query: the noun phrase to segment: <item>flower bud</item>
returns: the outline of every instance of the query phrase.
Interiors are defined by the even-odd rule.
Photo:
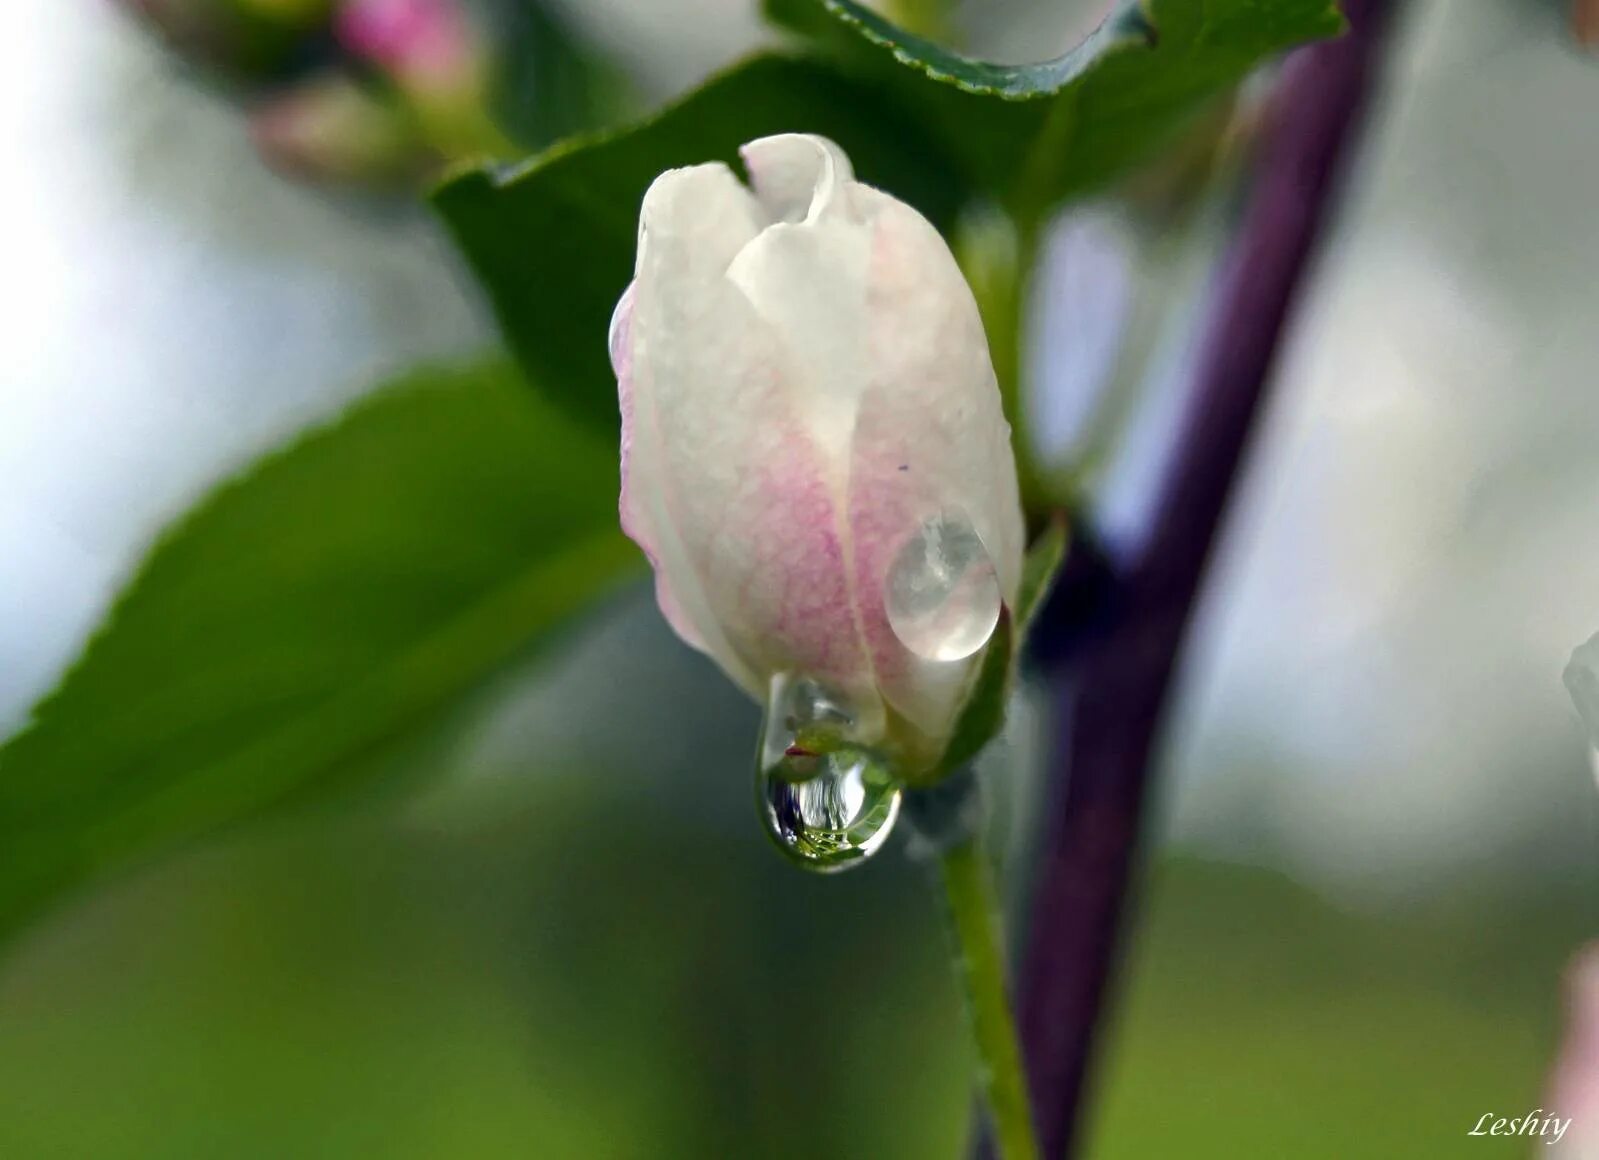
[[[1021,574],[1024,530],[1010,438],[977,305],[950,251],[935,228],[907,204],[853,179],[849,161],[834,143],[815,136],[787,135],[756,140],[742,150],[753,189],[719,163],[668,171],[644,196],[634,281],[619,303],[610,341],[623,412],[621,522],[655,566],[658,602],[679,636],[711,657],[751,695],[764,700],[775,677],[798,676],[819,683],[902,760],[927,763],[940,753],[1000,613],[1015,598]]]
[[[415,135],[413,123],[400,108],[341,74],[329,73],[301,83],[255,108],[250,115],[251,133],[258,151],[271,167],[289,176],[323,182],[386,185],[415,179],[434,159]]]
[[[405,100],[421,136],[446,157],[511,157],[519,152],[499,127],[493,112],[491,55],[460,0],[347,0],[339,12],[335,32],[344,48],[381,72]]]
[[[480,88],[484,52],[459,0],[347,0],[340,9],[335,22],[337,39],[349,52],[381,69],[416,100],[475,93]]]

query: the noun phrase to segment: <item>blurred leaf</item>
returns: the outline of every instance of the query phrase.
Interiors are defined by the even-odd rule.
[[[416,375],[384,391],[215,492],[159,541],[75,667],[0,755],[0,933],[6,932],[60,891],[115,867],[296,797],[371,775],[373,753],[420,728],[488,673],[579,611],[637,564],[615,520],[615,453],[559,418],[502,365]]]
[[[496,108],[504,128],[517,142],[538,149],[569,135],[602,126],[622,116],[629,100],[624,75],[604,60],[569,27],[567,19],[548,4],[525,0],[498,0],[493,7],[499,63]]]
[[[641,749],[638,765],[553,768],[537,757],[456,781],[431,802],[427,827],[344,810],[307,826],[259,827],[134,876],[11,956],[0,972],[0,1153],[7,1160],[734,1160],[815,1160],[820,1157],[914,1160],[951,1155],[965,1128],[969,1065],[934,906],[922,903],[922,867],[887,853],[851,876],[848,890],[827,889],[772,854],[724,766],[660,765],[658,752]],[[791,1017],[773,995],[826,995]]]
[[[909,115],[885,103],[877,86],[846,76],[829,63],[760,55],[722,74],[653,118],[628,129],[557,146],[521,169],[505,174],[479,169],[460,174],[436,191],[434,201],[487,293],[510,344],[533,378],[569,411],[613,433],[617,425],[616,387],[605,349],[609,318],[633,271],[639,205],[651,180],[668,168],[718,160],[737,165],[737,147],[750,140],[779,132],[806,131],[829,135],[851,154],[861,178],[908,200],[937,224],[948,225],[968,192],[942,151]]]
[[[1455,1160],[1469,1156],[1516,1160],[1554,1151],[1521,1139],[1459,1143],[1489,1106],[1538,1108],[1558,1035],[1560,968],[1580,940],[1592,936],[1591,901],[1532,895],[1492,900],[1459,883],[1443,898],[1401,889],[1342,906],[1267,869],[1168,858],[1157,862],[1141,888],[1142,905],[1118,982],[1122,997],[1097,1077],[1102,1094],[1083,1152],[1099,1160],[1134,1160],[1170,1156],[1191,1160],[1290,1155],[1296,1160],[1405,1157],[1409,1160]],[[1362,839],[1350,832],[1341,857],[1357,860]],[[1273,772],[1290,783],[1306,771],[1291,765]]]
[[[1016,618],[1021,634],[1025,637],[1034,617],[1052,587],[1066,554],[1069,544],[1069,532],[1065,516],[1061,514],[1055,517],[1029,548],[1026,555],[1016,605]]]
[[[1055,203],[1099,189],[1157,148],[1211,99],[1229,90],[1257,65],[1292,46],[1337,34],[1344,25],[1334,0],[1207,0],[1125,0],[1092,35],[1060,58],[1033,65],[1010,66],[972,60],[908,33],[853,0],[764,0],[768,18],[808,37],[862,75],[876,78],[961,161],[969,182],[989,190],[1014,209],[1036,216]]]

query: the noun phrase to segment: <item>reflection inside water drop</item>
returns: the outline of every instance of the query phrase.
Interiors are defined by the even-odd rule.
[[[863,750],[851,748],[811,760],[817,763],[815,772],[804,781],[789,781],[780,766],[762,772],[759,798],[767,832],[782,849],[811,870],[831,873],[859,864],[882,847],[890,835],[900,807],[900,791],[882,766]]]
[[[900,808],[900,790],[882,761],[870,748],[848,739],[857,722],[841,701],[814,681],[778,676],[772,683],[757,776],[757,804],[766,832],[785,853],[810,870],[827,873],[858,865],[882,847],[891,833]]]
[[[946,511],[925,520],[895,556],[885,579],[885,610],[891,629],[908,650],[930,661],[955,661],[971,656],[986,644],[997,626],[1002,602],[998,579],[992,561],[974,527],[958,512]]]

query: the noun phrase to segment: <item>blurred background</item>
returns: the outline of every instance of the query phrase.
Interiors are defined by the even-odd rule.
[[[1559,1022],[1559,971],[1598,926],[1599,812],[1585,741],[1559,677],[1570,649],[1598,629],[1599,243],[1599,64],[1572,43],[1563,10],[1528,0],[1418,0],[1406,6],[1384,98],[1295,334],[1206,602],[1165,749],[1160,819],[1088,1151],[1092,1157],[1518,1155],[1515,1141],[1463,1139],[1480,1115],[1536,1108]],[[804,877],[772,855],[754,820],[745,781],[757,714],[703,659],[676,643],[642,589],[606,609],[535,670],[507,676],[436,749],[425,789],[350,815],[278,823],[162,863],[40,926],[0,964],[0,1157],[239,1157],[955,1157],[963,1150],[970,1069],[932,901],[900,846],[845,882]],[[12,0],[0,8],[0,242],[6,342],[0,356],[0,727],[9,732],[61,673],[157,530],[217,480],[400,367],[481,350],[493,329],[437,227],[408,201],[312,190],[277,179],[259,162],[236,112],[109,3]],[[690,84],[761,36],[753,5],[736,0],[571,0],[570,18],[655,101]],[[972,0],[960,13],[979,48],[1014,59],[1069,40],[1085,17],[1018,0]],[[1041,358],[1070,361],[1083,278],[1062,241],[1040,307],[1061,311]],[[1023,765],[1038,746],[1036,711],[1018,713],[1002,764]]]

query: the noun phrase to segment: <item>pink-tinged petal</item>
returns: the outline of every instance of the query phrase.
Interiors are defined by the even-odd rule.
[[[613,320],[610,338],[613,364],[617,372],[622,420],[620,513],[623,530],[639,545],[654,567],[658,602],[669,623],[685,642],[714,656],[737,682],[759,695],[759,677],[725,640],[687,547],[678,533],[671,504],[677,485],[668,475],[654,386],[659,376],[642,366],[640,335],[650,328],[640,314],[641,282],[637,278],[624,294]],[[669,172],[658,179],[647,193],[640,220],[638,262],[641,279],[648,266],[653,276],[660,262],[681,257],[679,277],[687,283],[719,280],[733,254],[758,232],[761,223],[752,198],[723,166],[713,165]]]
[[[934,737],[947,727],[968,685],[974,663],[927,661],[906,650],[889,625],[883,597],[891,563],[925,521],[943,514],[970,522],[990,554],[1005,603],[1013,603],[1020,579],[1024,532],[1010,436],[976,303],[952,255],[932,226],[907,206],[864,186],[851,190],[872,229],[865,307],[867,384],[859,401],[851,457],[849,501],[855,587],[861,595],[862,622],[885,700]]]
[[[1023,530],[1009,434],[974,298],[942,238],[916,211],[866,186],[838,181],[836,152],[811,138],[788,137],[756,142],[744,152],[765,208],[786,220],[767,229],[738,255],[728,272],[775,334],[795,371],[793,412],[823,456],[836,505],[847,511],[846,551],[855,633],[869,653],[875,683],[887,702],[935,741],[946,731],[976,662],[930,662],[910,653],[888,624],[882,593],[889,565],[926,519],[945,513],[966,517],[989,549],[1004,598],[1013,600],[1019,580]]]
[[[793,135],[755,141],[743,150],[753,194],[720,165],[673,171],[652,185],[642,212],[635,284],[619,305],[610,341],[624,410],[622,520],[656,565],[662,607],[678,631],[757,697],[776,673],[798,673],[822,681],[874,718],[886,703],[921,732],[929,754],[944,737],[981,654],[938,663],[911,653],[889,626],[883,591],[892,562],[927,521],[941,516],[968,522],[987,548],[1004,600],[1013,600],[1019,582],[1023,531],[1009,434],[975,302],[943,240],[925,220],[900,202],[854,182],[844,154],[824,139]]]
[[[647,197],[636,285],[619,358],[627,368],[627,485],[624,503],[630,532],[653,553],[667,589],[704,649],[753,695],[764,696],[766,680],[777,671],[803,671],[859,701],[876,702],[851,625],[840,517],[827,469],[795,406],[794,373],[779,342],[726,275],[728,264],[767,222],[764,210],[726,169],[714,166],[667,175]]]
[[[618,383],[621,418],[619,515],[622,530],[639,546],[653,568],[657,602],[665,618],[682,640],[700,651],[707,651],[708,646],[675,594],[667,572],[661,565],[656,536],[645,508],[641,507],[630,491],[630,477],[636,427],[632,367],[632,315],[637,282],[628,284],[614,312],[608,337],[609,352]]]
[[[854,221],[830,219],[816,224],[778,224],[767,229],[737,256],[727,277],[743,291],[755,311],[778,338],[795,375],[790,385],[796,395],[793,412],[830,460],[840,501],[844,493],[848,468],[847,448],[866,374],[867,319],[865,315],[865,285],[869,255],[869,230]]]

